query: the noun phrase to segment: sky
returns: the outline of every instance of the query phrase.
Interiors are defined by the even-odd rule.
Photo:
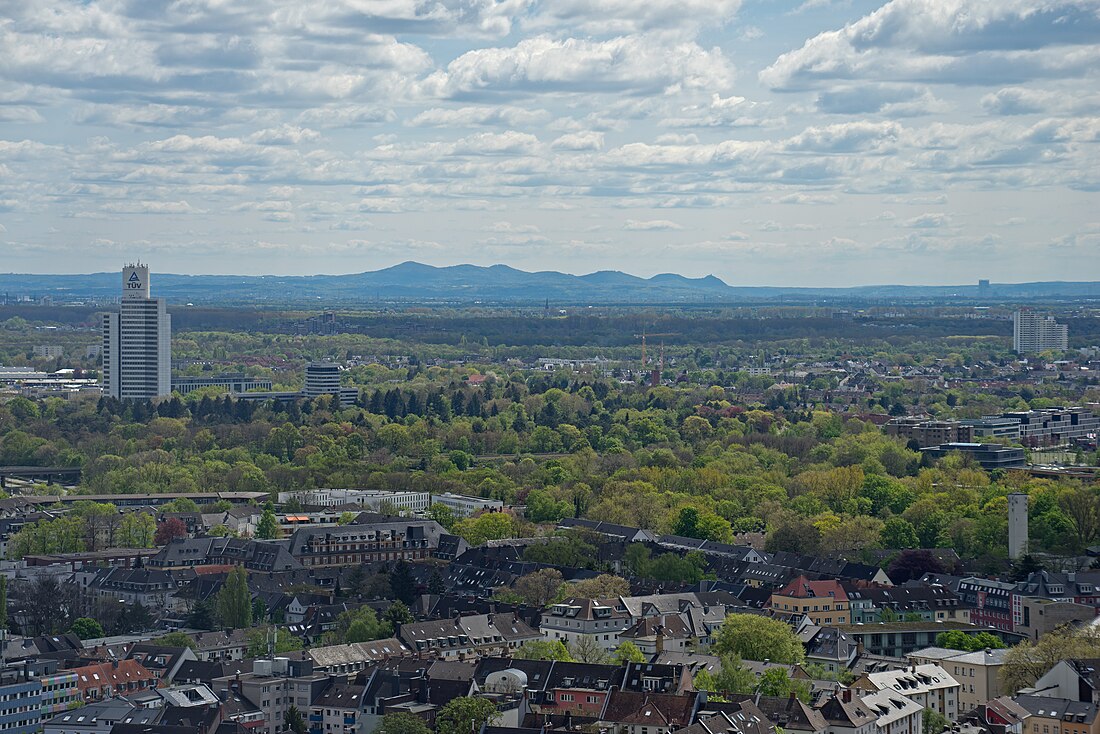
[[[157,272],[271,274],[353,273],[411,260],[437,265],[502,263],[530,271],[714,274],[733,285],[832,286],[1100,279],[1100,0],[271,0],[0,0],[0,272],[106,272],[139,258]]]

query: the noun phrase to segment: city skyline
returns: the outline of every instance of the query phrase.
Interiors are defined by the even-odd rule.
[[[713,274],[731,285],[823,286],[1100,280],[1100,223],[1096,216],[1100,94],[1094,63],[1100,53],[1100,4],[1093,0],[765,2],[758,0],[666,2],[500,0],[366,3],[334,0],[305,13],[292,2],[266,0],[245,14],[213,2],[163,5],[51,0],[31,6],[12,4],[0,41],[0,245],[11,273],[103,272],[109,263],[137,258],[156,261],[159,272],[227,274],[359,273],[411,260],[437,265],[502,263],[527,271]]]

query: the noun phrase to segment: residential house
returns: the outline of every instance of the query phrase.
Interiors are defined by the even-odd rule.
[[[880,691],[863,693],[858,696],[876,717],[875,734],[921,734],[923,730],[923,717],[924,707],[915,701],[893,690],[880,690]]]
[[[916,584],[908,584],[900,586],[868,586],[852,584],[844,584],[851,606],[852,622],[868,624],[883,621],[895,621],[899,619],[929,621],[947,620],[970,623],[970,609],[961,603],[958,597],[950,588],[943,586]]]
[[[229,631],[215,631],[194,633],[189,636],[196,642],[195,655],[199,661],[218,661],[243,660],[249,644],[250,629],[236,629]]]
[[[426,653],[448,658],[460,658],[476,653],[480,655],[507,655],[527,641],[541,639],[541,633],[526,624],[513,614],[485,614],[460,616],[453,619],[402,624],[397,634],[398,639],[410,650],[419,654]]]
[[[937,664],[953,676],[960,684],[958,703],[960,713],[968,712],[980,705],[999,697],[1006,692],[1002,687],[1000,674],[1007,653],[1007,649],[989,649],[972,652],[966,652],[941,648],[928,648],[911,653],[907,656],[910,661],[919,665],[930,664]]]
[[[540,627],[543,635],[552,640],[559,640],[568,645],[573,645],[584,638],[590,639],[603,649],[612,650],[619,644],[618,634],[632,625],[631,615],[617,599],[587,599],[573,597],[554,604],[543,615]]]
[[[636,645],[642,653],[648,656],[656,655],[667,650],[681,652],[694,648],[697,641],[690,626],[681,614],[670,614],[653,617],[645,617],[617,635],[619,643],[629,641]]]
[[[153,643],[137,643],[131,648],[127,657],[140,663],[156,677],[159,685],[165,685],[173,681],[182,664],[187,661],[194,661],[198,659],[196,653],[188,647],[172,647],[157,645]]]
[[[599,726],[606,729],[612,734],[670,734],[691,724],[701,703],[705,700],[705,695],[697,693],[679,695],[643,693],[632,691],[612,691],[599,718]]]
[[[876,734],[878,716],[855,694],[851,688],[845,688],[831,696],[817,707],[819,712],[826,721],[828,734]]]
[[[1022,694],[1014,697],[1014,702],[1027,711],[1029,715],[1023,726],[1024,734],[1100,734],[1100,720],[1097,703]]]
[[[1100,659],[1092,658],[1088,659],[1074,659],[1059,661],[1046,673],[1039,678],[1026,692],[1032,695],[1067,699],[1100,704]]]
[[[89,665],[73,669],[77,676],[76,686],[84,703],[113,697],[124,696],[150,689],[156,685],[156,677],[136,660],[129,659]]]
[[[974,726],[992,734],[1024,734],[1026,721],[1030,716],[1029,712],[1008,696],[1003,696],[979,705],[969,712],[964,714],[960,718],[960,724]]]
[[[401,560],[421,560],[430,558],[445,530],[435,521],[415,521],[403,520],[399,522],[372,522],[334,527],[316,527],[300,528],[289,538],[289,553],[307,568],[326,567]]]
[[[313,701],[308,711],[309,734],[342,734],[349,731],[355,731],[357,720],[361,711],[366,687],[365,683],[350,683],[345,680],[330,678],[326,687]]]
[[[775,613],[804,615],[816,624],[821,625],[846,624],[851,621],[848,596],[841,584],[835,580],[812,581],[801,574],[779,591],[773,592],[768,606]]]
[[[940,666],[935,664],[912,665],[907,669],[868,673],[853,682],[852,687],[864,691],[870,692],[886,690],[902,695],[912,700],[923,708],[931,709],[953,721],[957,719],[959,714],[959,698],[960,684]]]

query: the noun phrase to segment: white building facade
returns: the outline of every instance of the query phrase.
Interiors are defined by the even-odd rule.
[[[1068,326],[1057,323],[1053,317],[1039,314],[1028,310],[1020,310],[1013,313],[1013,350],[1019,354],[1037,353],[1047,350],[1065,351],[1068,347]]]
[[[132,264],[123,268],[122,296],[119,313],[104,314],[102,359],[103,387],[108,396],[120,399],[144,400],[168,396],[171,392],[171,316],[167,313],[165,299],[150,298],[149,267],[141,264]]]

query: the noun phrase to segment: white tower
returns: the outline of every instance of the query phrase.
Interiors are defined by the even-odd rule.
[[[1058,350],[1065,351],[1068,347],[1068,327],[1063,324],[1058,324],[1053,317],[1039,314],[1029,310],[1021,309],[1013,313],[1013,350],[1019,354],[1037,353],[1047,350]]]
[[[119,314],[105,314],[103,324],[103,383],[108,396],[123,399],[149,399],[168,396],[171,392],[171,317],[167,314],[165,299],[150,298],[150,282],[148,265],[132,264],[122,268],[122,296]]]
[[[1015,560],[1027,554],[1028,550],[1028,495],[1019,493],[1008,494],[1008,554],[1010,559]]]

